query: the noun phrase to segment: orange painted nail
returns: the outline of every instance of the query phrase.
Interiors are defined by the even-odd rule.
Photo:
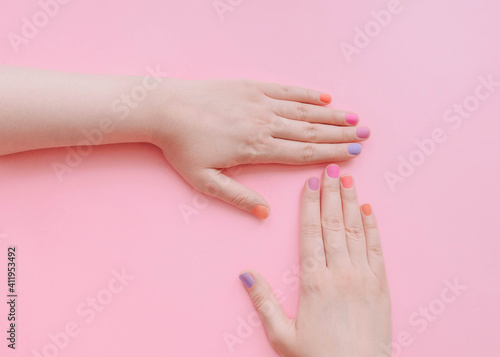
[[[262,205],[257,205],[252,209],[251,213],[257,217],[261,219],[266,219],[269,215],[269,210],[266,206]]]
[[[363,204],[361,207],[362,211],[365,216],[370,216],[372,213],[372,209],[370,204]]]
[[[325,103],[328,104],[330,103],[332,98],[331,99],[331,95],[327,94],[321,94],[320,96],[320,100]]]
[[[353,185],[353,181],[352,176],[344,176],[342,177],[341,178],[341,182],[343,187],[346,188],[351,188]]]

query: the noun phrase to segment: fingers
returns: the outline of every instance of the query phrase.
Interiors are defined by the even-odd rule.
[[[315,90],[300,87],[281,85],[270,83],[260,83],[259,85],[261,90],[269,97],[279,100],[284,100],[297,102],[308,103],[318,105],[325,105],[331,103],[331,96],[328,94],[319,92]]]
[[[328,166],[324,171],[323,185],[321,195],[321,218],[324,244],[325,248],[327,265],[330,266],[349,263],[350,265],[350,260],[346,241],[344,225],[344,219],[342,211],[342,202],[340,190],[339,169],[337,165],[333,164]]]
[[[200,179],[200,183],[194,186],[199,190],[204,193],[217,198],[243,210],[248,212],[261,219],[266,219],[270,214],[269,206],[265,199],[259,194],[253,190],[241,184],[229,177],[223,174],[221,171],[213,169],[208,169]]]
[[[355,157],[361,153],[362,148],[359,143],[346,143],[338,144],[316,143],[306,143],[281,139],[274,139],[274,146],[267,158],[268,162],[287,164],[292,164],[297,165],[304,164],[321,163],[331,161],[344,161]]]
[[[376,276],[385,279],[386,276],[384,258],[382,252],[381,240],[375,216],[374,216],[372,208],[369,204],[363,204],[361,207],[361,211],[364,230],[366,238],[368,264]]]
[[[273,127],[272,134],[273,137],[304,142],[321,143],[343,143],[364,141],[370,136],[370,130],[366,127],[341,127],[337,126],[311,123],[292,120],[283,119],[282,125]]]
[[[242,273],[239,278],[247,289],[254,305],[259,314],[270,340],[273,344],[278,344],[282,341],[290,341],[289,331],[290,321],[286,315],[281,305],[269,284],[264,278],[254,271],[248,271]]]
[[[300,222],[300,257],[301,271],[306,274],[317,270],[326,266],[326,257],[325,257],[320,214],[320,200],[319,179],[315,177],[310,177],[306,183],[303,190],[301,205]]]
[[[275,101],[271,103],[271,108],[275,114],[282,117],[295,120],[316,123],[345,126],[348,125],[356,125],[359,120],[358,115],[356,114],[330,108],[306,104],[287,101]]]
[[[341,193],[346,237],[347,245],[352,264],[356,267],[367,267],[368,265],[366,249],[366,240],[364,232],[363,224],[359,207],[357,195],[352,176],[341,176]]]

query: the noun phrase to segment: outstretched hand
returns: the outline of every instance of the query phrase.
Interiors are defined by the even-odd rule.
[[[321,191],[318,178],[310,178],[304,188],[302,198],[300,240],[301,283],[298,315],[293,319],[288,318],[268,283],[256,271],[247,271],[239,276],[245,285],[266,329],[271,344],[282,356],[289,357],[345,357],[390,356],[392,331],[390,296],[386,277],[379,233],[375,217],[370,204],[359,205],[352,176],[342,176],[339,180],[339,168],[335,165],[330,165],[325,169]]]
[[[263,219],[269,215],[269,205],[261,195],[225,175],[222,170],[243,164],[276,163],[295,165],[347,160],[357,156],[361,151],[360,142],[368,138],[370,129],[356,126],[359,118],[356,114],[325,107],[331,100],[330,95],[304,88],[242,80],[183,81],[169,79],[159,97],[159,104],[153,120],[153,131],[152,142],[162,149],[167,159],[184,178],[199,191],[218,198]]]

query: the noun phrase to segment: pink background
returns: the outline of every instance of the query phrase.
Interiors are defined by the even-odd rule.
[[[388,1],[242,1],[234,1],[222,22],[210,1],[74,1],[62,6],[43,28],[15,53],[7,37],[10,32],[20,34],[23,16],[29,18],[41,10],[36,0],[4,3],[0,15],[0,51],[2,64],[104,74],[146,74],[146,67],[159,65],[172,76],[189,79],[242,77],[312,87],[331,92],[336,107],[359,112],[362,124],[372,127],[372,136],[358,159],[341,165],[341,170],[355,175],[361,201],[372,203],[380,222],[392,293],[395,337],[405,330],[413,341],[393,356],[498,356],[500,245],[498,238],[500,87],[455,129],[442,118],[445,112],[474,93],[479,76],[500,78],[499,58],[500,2],[493,0],[402,1],[402,11],[348,63],[341,50],[341,42],[352,44],[356,27],[363,28],[372,18],[371,12],[387,8]],[[205,200],[184,182],[151,144],[100,146],[59,183],[51,165],[55,161],[64,162],[67,149],[53,149],[0,157],[0,255],[1,267],[0,327],[6,332],[5,273],[7,245],[18,245],[19,286],[18,356],[32,356],[50,343],[50,334],[62,331],[73,320],[81,330],[58,355],[63,356],[275,356],[261,326],[239,331],[240,318],[252,322],[253,308],[237,276],[241,269],[253,267],[266,276],[275,288],[283,292],[285,309],[293,316],[298,302],[296,286],[291,282],[298,259],[297,219],[300,190],[306,177],[320,174],[324,164],[305,167],[264,166],[244,167],[236,178],[261,192],[271,204],[272,214],[265,223],[213,199]],[[447,138],[392,192],[384,176],[387,171],[397,173],[400,154],[407,159],[417,147],[415,140],[428,139],[435,128],[442,128]],[[112,271],[124,269],[135,278],[89,324],[76,311],[78,306],[103,292],[113,277]],[[408,320],[420,307],[444,307],[422,332]],[[447,279],[468,287],[450,304],[438,302]],[[231,352],[223,338],[231,334],[240,339]],[[186,222],[180,208],[189,206],[197,212]],[[0,355],[11,356],[2,332]]]

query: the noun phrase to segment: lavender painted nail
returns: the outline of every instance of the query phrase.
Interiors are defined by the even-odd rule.
[[[319,179],[316,177],[312,177],[308,179],[308,186],[311,190],[315,191],[319,189]]]
[[[255,281],[251,274],[249,273],[244,273],[239,276],[239,279],[242,281],[246,288],[250,288],[254,285]]]
[[[361,152],[362,148],[362,146],[358,143],[352,143],[354,144],[349,144],[348,148],[348,152],[352,155],[357,155]]]

